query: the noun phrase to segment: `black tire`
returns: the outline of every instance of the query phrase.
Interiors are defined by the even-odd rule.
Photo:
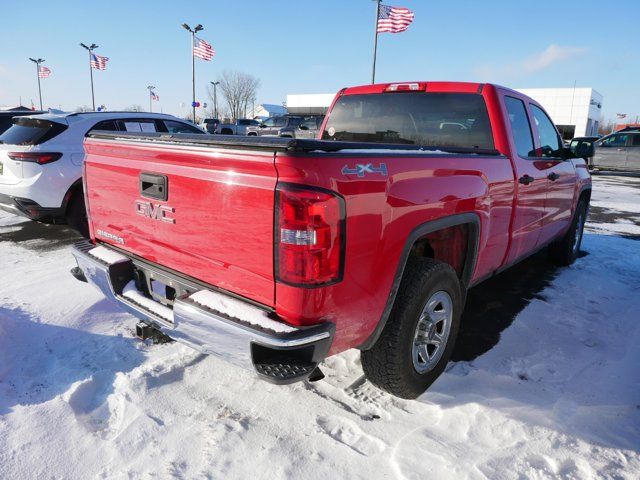
[[[562,266],[567,266],[572,264],[578,257],[583,236],[584,225],[586,221],[588,210],[587,202],[585,198],[581,198],[578,203],[571,225],[569,229],[562,238],[556,241],[549,246],[549,257],[555,263]]]
[[[428,258],[412,258],[408,263],[391,313],[381,335],[371,349],[361,352],[361,361],[366,378],[381,389],[401,398],[412,399],[422,394],[439,376],[445,369],[454,347],[459,328],[463,302],[460,282],[454,270],[447,264]],[[450,297],[452,309],[451,325],[440,356],[427,371],[420,374],[414,364],[413,352],[416,330],[427,301],[441,292],[446,292]]]
[[[82,191],[78,191],[73,194],[69,201],[67,206],[66,219],[68,224],[85,238],[89,238],[89,234],[88,219],[86,211],[84,199]]]

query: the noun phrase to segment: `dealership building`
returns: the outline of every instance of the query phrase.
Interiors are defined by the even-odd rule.
[[[601,117],[603,96],[592,88],[534,88],[532,89],[518,89],[518,91],[532,98],[542,105],[555,123],[564,139],[569,139],[581,136],[593,136],[597,135]]]
[[[564,139],[570,139],[574,137],[597,135],[602,109],[602,95],[592,88],[536,88],[532,89],[517,89],[539,102],[549,114],[556,125]],[[301,115],[325,114],[336,94],[287,94],[286,106],[289,113]]]

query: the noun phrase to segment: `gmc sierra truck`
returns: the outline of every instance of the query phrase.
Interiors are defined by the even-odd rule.
[[[578,254],[591,193],[590,176],[583,158],[592,154],[588,145],[576,152],[565,148],[552,121],[537,102],[513,90],[490,84],[435,82],[364,85],[339,91],[316,139],[246,138],[92,132],[85,141],[84,179],[91,240],[73,246],[78,265],[73,275],[92,284],[139,319],[139,336],[164,335],[256,371],[261,378],[277,383],[322,379],[319,364],[325,357],[353,348],[360,349],[363,371],[371,382],[394,395],[413,399],[427,389],[444,370],[454,346],[468,289],[547,246],[554,261],[569,266]]]

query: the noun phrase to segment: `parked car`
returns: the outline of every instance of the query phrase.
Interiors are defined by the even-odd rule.
[[[640,128],[626,128],[606,136],[600,139],[595,142],[595,151],[593,156],[589,162],[589,168],[596,170],[614,170],[636,172],[640,171]]]
[[[226,135],[249,135],[253,136],[257,135],[257,129],[260,124],[259,120],[247,119],[238,119],[234,122],[230,123],[220,123],[217,127],[214,133]]]
[[[324,119],[324,115],[315,115],[303,117],[302,121],[296,126],[292,125],[280,129],[279,136],[283,137],[298,138],[316,138],[318,135]]]
[[[281,116],[276,116],[267,118],[259,125],[258,136],[293,136],[293,132],[301,125],[304,120],[304,116],[285,115]]]
[[[0,134],[7,130],[13,123],[13,118],[21,116],[40,114],[45,113],[41,111],[21,110],[15,111],[10,110],[6,111],[0,111]]]
[[[432,82],[370,85],[344,89],[338,94],[321,134],[324,140],[196,137],[151,139],[143,133],[136,136],[135,163],[131,162],[131,145],[112,134],[90,134],[85,141],[88,153],[85,164],[91,240],[75,245],[76,277],[88,281],[141,320],[136,329],[141,337],[163,334],[256,371],[261,378],[278,384],[323,377],[317,365],[326,357],[352,348],[360,348],[363,370],[368,380],[397,396],[414,399],[443,373],[454,346],[468,289],[547,246],[554,262],[570,265],[578,256],[591,193],[591,178],[582,157],[590,155],[589,148],[575,153],[564,147],[554,124],[539,103],[518,92],[492,84]]]
[[[88,234],[82,182],[82,169],[84,157],[83,140],[88,133],[99,130],[117,132],[154,132],[204,134],[202,130],[191,124],[170,115],[147,113],[117,112],[87,112],[76,113],[28,115],[14,118],[12,126],[0,136],[0,209],[35,220],[46,222],[65,222],[83,233]]]
[[[205,118],[199,126],[208,133],[213,134],[214,134],[217,128],[220,123],[220,120],[216,118]]]

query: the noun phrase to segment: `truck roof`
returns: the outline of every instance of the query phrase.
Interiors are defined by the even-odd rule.
[[[408,86],[416,84],[415,91],[438,92],[480,93],[481,93],[487,83],[467,82],[431,81],[410,81],[404,82],[380,83],[376,84],[351,87],[343,89],[341,93],[344,95],[363,94],[370,94],[383,93],[390,90],[394,86],[399,86],[403,89],[409,89]],[[497,85],[494,87],[503,88]]]

